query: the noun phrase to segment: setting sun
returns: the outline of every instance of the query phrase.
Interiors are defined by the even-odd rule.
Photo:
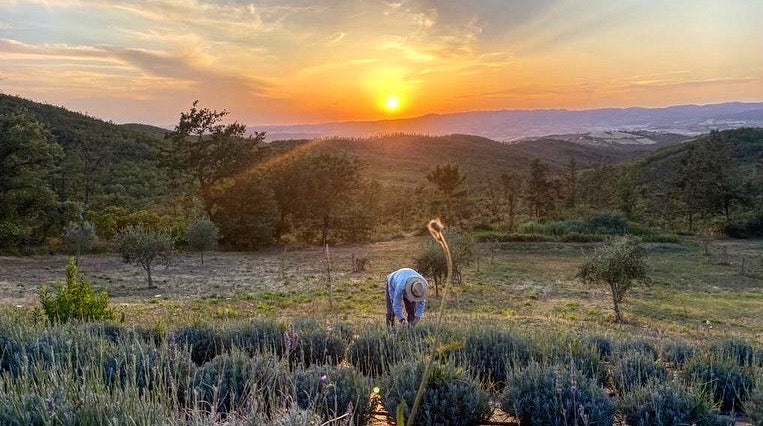
[[[385,99],[384,103],[384,107],[388,112],[392,113],[397,111],[400,107],[400,101],[398,97],[396,96],[389,96]]]

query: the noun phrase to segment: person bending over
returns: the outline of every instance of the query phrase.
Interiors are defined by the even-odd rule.
[[[386,295],[386,305],[387,309],[386,322],[389,327],[394,327],[395,323],[399,322],[402,326],[415,325],[419,322],[424,312],[426,305],[426,299],[428,291],[428,284],[425,278],[413,269],[409,268],[403,268],[395,271],[387,276]]]

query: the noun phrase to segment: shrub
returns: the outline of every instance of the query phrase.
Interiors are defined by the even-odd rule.
[[[281,356],[284,352],[284,343],[283,326],[275,320],[262,318],[237,324],[220,333],[222,334],[222,338],[226,340],[225,347],[232,347],[234,346],[246,351],[251,355],[262,353],[269,353]]]
[[[574,337],[569,337],[562,339],[543,339],[547,346],[536,348],[533,360],[543,365],[566,365],[583,375],[584,377],[595,380],[599,385],[603,386],[607,384],[608,376],[608,372],[601,360],[599,349],[591,346],[588,342],[582,341],[578,338]]]
[[[602,336],[592,336],[585,339],[585,344],[592,348],[598,355],[600,359],[607,359],[611,358],[613,351],[613,346],[611,341],[609,338]]]
[[[43,425],[73,425],[77,424],[77,417],[74,410],[70,403],[57,394],[44,398],[38,394],[34,393],[25,393],[14,398],[9,395],[6,396],[0,395],[0,424],[10,426]]]
[[[624,393],[653,382],[661,382],[665,380],[667,376],[667,372],[665,368],[657,364],[650,358],[640,354],[636,354],[619,359],[616,363],[613,370],[612,377],[615,387],[619,392]]]
[[[612,299],[616,322],[623,322],[620,306],[628,290],[633,286],[639,284],[643,285],[649,282],[645,261],[646,251],[637,239],[623,237],[596,250],[594,254],[587,259],[584,264],[580,266],[577,276],[585,282],[603,284],[609,288]]]
[[[300,364],[305,367],[315,364],[325,364],[338,365],[343,359],[346,348],[346,344],[344,340],[323,330],[316,330],[298,334],[297,343],[296,347],[291,350],[289,354],[289,358],[292,365]]]
[[[583,376],[578,372],[570,373],[569,369],[533,364],[509,376],[506,388],[500,397],[501,406],[504,411],[512,415],[523,425],[550,425],[554,426],[571,425],[612,425],[614,420],[614,405],[608,396],[594,381]]]
[[[501,389],[505,383],[509,369],[527,365],[531,356],[530,344],[525,337],[510,331],[504,331],[492,329],[474,329],[469,332],[464,342],[463,355],[467,365],[472,368],[482,380],[487,380]]]
[[[193,403],[208,411],[225,413],[239,409],[245,409],[255,403],[251,398],[256,397],[260,406],[264,406],[266,412],[270,413],[273,408],[282,405],[288,392],[288,378],[276,358],[269,356],[258,356],[251,358],[240,352],[235,352],[231,354],[220,355],[197,370],[193,378],[194,399]]]
[[[585,226],[587,231],[594,234],[599,234],[622,235],[626,234],[628,230],[628,224],[627,219],[624,213],[619,211],[598,211],[591,215],[586,221]]]
[[[47,287],[41,287],[38,293],[45,315],[51,323],[65,323],[71,320],[94,321],[113,319],[113,312],[108,306],[108,296],[106,292],[97,293],[89,282],[77,276],[77,267],[74,260],[70,259],[66,269],[66,283],[54,285],[55,296],[51,296]]]
[[[731,360],[742,366],[751,366],[756,364],[760,360],[757,360],[755,348],[750,344],[739,338],[726,338],[711,345],[710,351],[716,356],[722,358]]]
[[[763,212],[760,212],[755,215],[745,220],[728,223],[724,229],[724,233],[730,237],[743,239],[748,238],[759,238],[763,236]]]
[[[215,358],[230,349],[230,341],[224,338],[221,330],[205,325],[194,325],[178,330],[175,337],[179,345],[190,348],[191,359],[199,366]]]
[[[367,330],[356,339],[351,342],[347,350],[347,359],[354,367],[364,374],[369,376],[376,377],[385,373],[389,367],[409,357],[413,352],[413,344],[402,339],[398,339],[395,334],[391,334],[385,330],[377,329]]]
[[[219,232],[217,226],[211,221],[207,219],[199,219],[188,226],[186,238],[190,249],[199,252],[201,257],[201,264],[204,265],[204,251],[211,251],[215,249],[219,236]]]
[[[449,363],[445,364],[434,362],[431,367],[425,393],[418,408],[414,421],[415,425],[441,425],[445,424],[476,425],[489,418],[491,411],[489,400],[489,394],[480,387],[479,383],[463,370]],[[406,419],[410,416],[415,397],[426,365],[418,360],[395,365],[382,382],[382,404],[388,413],[397,413],[399,403],[403,405],[403,411]]]
[[[755,391],[750,394],[748,399],[744,405],[744,411],[749,418],[753,426],[763,426],[763,387],[759,384],[755,390]]]
[[[694,356],[694,348],[684,342],[673,341],[669,343],[663,348],[662,357],[665,361],[675,366],[682,366],[683,364]]]
[[[753,384],[752,377],[733,361],[725,360],[715,361],[695,358],[689,362],[685,373],[690,381],[706,388],[708,392],[712,397],[714,402],[720,406],[721,412],[726,413],[733,413],[741,410]]]
[[[435,285],[435,295],[439,294],[439,284],[443,284],[447,274],[447,264],[441,248],[433,239],[427,239],[419,252],[414,259],[414,268],[423,275],[432,279]],[[447,229],[444,234],[451,252],[453,267],[453,281],[460,284],[461,282],[461,272],[464,267],[469,265],[474,259],[474,242],[469,235],[462,231],[454,228],[455,229]]]
[[[658,352],[654,345],[649,341],[641,339],[632,340],[628,339],[620,342],[617,346],[617,353],[620,357],[638,354],[651,358],[653,360],[657,360]]]
[[[624,395],[620,404],[624,419],[629,426],[676,426],[694,424],[702,424],[713,423],[710,417],[710,405],[703,399],[690,393],[686,389],[675,384],[662,384],[658,385],[639,388]]]
[[[353,425],[363,425],[367,424],[371,409],[370,401],[371,385],[369,380],[351,368],[345,367],[323,366],[314,366],[305,371],[298,371],[295,375],[295,398],[300,408],[305,409],[311,408],[322,416],[324,420],[329,420],[350,412]]]
[[[169,260],[169,253],[174,244],[174,239],[167,234],[152,231],[140,225],[138,226],[130,226],[121,232],[117,238],[117,242],[119,246],[119,251],[125,263],[142,266],[147,275],[148,285],[149,289],[154,287],[151,273],[152,267],[156,264],[167,264]]]
[[[75,263],[79,264],[80,255],[83,250],[87,250],[95,239],[96,233],[95,226],[90,222],[85,220],[81,222],[70,222],[66,227],[64,231],[64,237],[68,243],[75,247],[76,252]]]

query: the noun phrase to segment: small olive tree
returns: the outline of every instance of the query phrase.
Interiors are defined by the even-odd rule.
[[[187,229],[187,241],[191,250],[200,252],[202,267],[204,264],[204,252],[213,250],[216,248],[219,237],[219,231],[217,226],[211,221],[207,219],[199,219],[191,224]]]
[[[147,272],[148,288],[154,288],[152,278],[151,269],[154,264],[168,264],[170,251],[172,250],[174,242],[172,237],[166,234],[155,232],[138,225],[125,228],[117,237],[117,241],[122,258],[125,263],[141,266]]]
[[[424,243],[414,259],[414,267],[418,272],[432,280],[435,286],[435,295],[439,296],[439,286],[446,279],[447,273],[447,264],[442,250],[438,244],[431,239],[427,239]],[[453,266],[453,283],[462,284],[462,268],[472,263],[474,259],[474,241],[469,235],[458,229],[455,228],[451,229],[447,229],[444,233],[451,251]]]
[[[83,250],[87,250],[95,239],[96,235],[96,229],[94,224],[86,220],[81,222],[71,221],[66,227],[64,231],[64,237],[67,242],[73,246],[76,250],[75,264],[78,265],[81,253]]]
[[[629,289],[636,285],[645,285],[650,281],[647,275],[646,252],[639,239],[628,237],[621,237],[597,249],[585,262],[580,268],[577,275],[582,280],[588,283],[603,284],[609,286],[612,295],[613,307],[615,314],[615,322],[624,322],[620,307],[620,305]]]

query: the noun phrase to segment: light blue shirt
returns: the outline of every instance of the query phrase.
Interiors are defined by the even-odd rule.
[[[387,291],[391,298],[393,311],[395,315],[398,319],[403,319],[407,317],[403,312],[403,297],[405,297],[405,285],[407,280],[412,277],[417,277],[425,281],[424,277],[411,268],[402,268],[392,273],[387,276]],[[421,318],[425,309],[426,301],[420,301],[415,304],[414,314],[416,318]]]

